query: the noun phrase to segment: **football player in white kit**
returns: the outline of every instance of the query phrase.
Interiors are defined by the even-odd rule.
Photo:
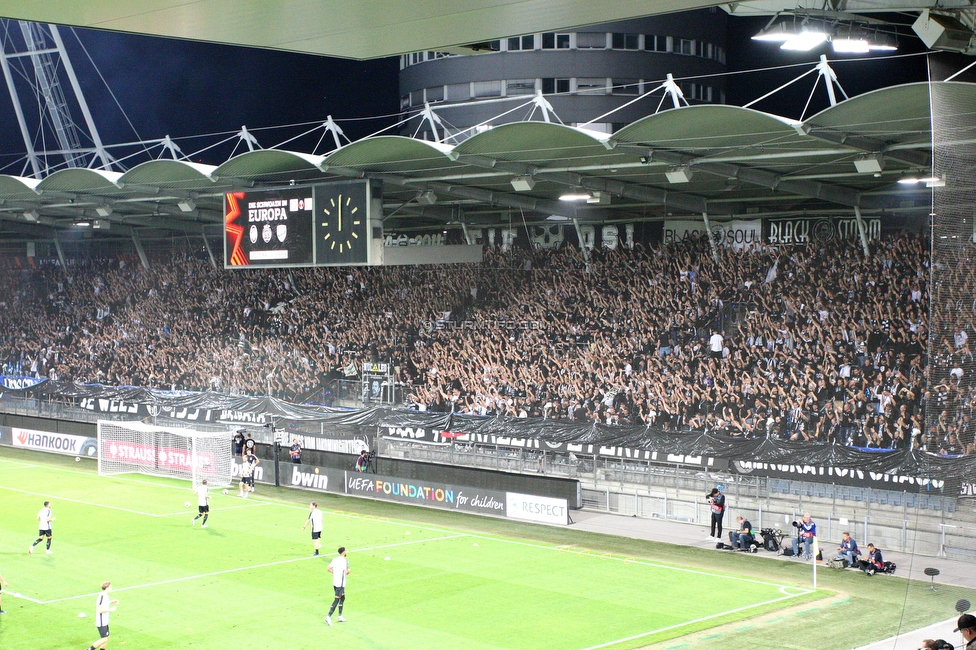
[[[29,554],[33,554],[33,548],[43,540],[46,536],[46,554],[52,554],[51,546],[53,533],[51,523],[55,520],[50,507],[50,501],[44,501],[43,506],[36,518],[39,522],[38,537],[28,550]]]
[[[203,516],[202,528],[207,528],[207,522],[209,514],[209,493],[208,480],[204,479],[201,484],[194,490],[197,495],[198,501],[198,515],[194,517],[191,522],[191,526],[195,525],[197,519]]]
[[[109,639],[109,628],[110,612],[115,611],[119,600],[111,600],[109,596],[111,589],[111,582],[107,581],[101,585],[102,591],[97,597],[96,604],[96,625],[101,638],[89,646],[88,650],[103,650],[107,647]]]
[[[311,522],[311,535],[313,542],[314,551],[313,556],[319,556],[321,545],[321,533],[323,529],[323,513],[317,507],[317,502],[314,501],[310,503],[310,512],[305,523],[302,528],[303,531]]]
[[[346,619],[342,615],[345,596],[346,577],[350,572],[349,565],[346,555],[346,551],[345,547],[339,547],[337,551],[338,555],[330,562],[327,571],[333,574],[333,582],[335,598],[324,621],[331,627],[332,623],[331,617],[338,606],[338,622],[345,622]]]

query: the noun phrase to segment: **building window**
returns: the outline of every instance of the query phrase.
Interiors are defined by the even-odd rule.
[[[415,90],[410,93],[410,106],[416,106],[420,105],[424,103],[423,90]]]
[[[603,95],[608,93],[606,78],[577,78],[577,91],[579,94],[598,95],[596,94]]]
[[[636,50],[640,49],[639,44],[639,34],[634,34],[614,33],[612,36],[612,45],[613,49],[624,50]]]
[[[606,49],[606,34],[602,32],[578,32],[576,35],[576,43],[577,49]]]
[[[612,81],[612,93],[615,95],[640,95],[640,82],[636,79],[626,79],[614,78]]]
[[[716,47],[716,60],[724,65],[726,62],[726,56],[724,48],[720,47]],[[723,102],[724,104],[724,99]]]
[[[535,41],[534,35],[526,35],[519,37],[514,37],[507,39],[507,47],[508,51],[531,50],[535,49],[534,41]]]
[[[427,88],[425,92],[426,94],[426,101],[431,102],[439,102],[444,100],[444,95],[445,95],[443,86],[437,86],[435,87]]]
[[[648,35],[644,35],[645,50],[649,51],[664,52],[668,52],[668,37],[664,36]]]
[[[405,94],[400,96],[400,110],[404,110],[410,107],[410,100],[411,99],[410,94]]]
[[[570,49],[570,34],[549,33],[542,33],[542,49]]]
[[[690,39],[679,39],[679,41],[677,53],[684,55],[695,55],[695,41]]]
[[[499,97],[502,93],[502,82],[497,80],[495,81],[481,81],[472,83],[473,97],[477,98],[490,97]]]
[[[535,94],[536,79],[516,79],[514,80],[507,80],[506,85],[506,96],[528,95]]]
[[[447,86],[447,100],[453,102],[470,100],[470,83],[459,83],[457,84],[451,84]]]
[[[570,79],[566,78],[542,78],[542,92],[545,94],[562,93],[566,93],[570,92]]]
[[[713,90],[711,86],[706,86],[708,87],[703,86],[702,89],[704,92],[703,96],[703,100],[710,103],[713,101]]]
[[[711,59],[715,59],[715,49],[712,43],[707,44],[706,53],[704,54],[705,58]]]
[[[696,84],[687,82],[680,83],[680,88],[685,99],[688,100],[697,99],[696,92]]]

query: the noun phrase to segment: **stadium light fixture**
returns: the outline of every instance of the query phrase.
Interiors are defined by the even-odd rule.
[[[436,203],[437,197],[435,193],[430,190],[426,190],[428,191],[420,192],[416,197],[416,202],[421,205],[432,205]]]
[[[665,173],[668,182],[674,184],[691,182],[690,181],[695,173],[686,165],[683,166],[671,167]]]
[[[809,51],[820,45],[828,40],[828,35],[822,28],[816,27],[814,28],[805,28],[793,37],[782,44],[780,49],[791,51],[799,51],[804,52]]]
[[[882,172],[884,169],[884,161],[881,154],[873,154],[871,155],[863,156],[855,159],[854,162],[855,167],[858,173],[865,174],[869,173],[873,174]]]
[[[589,201],[594,195],[590,192],[579,188],[575,188],[566,192],[565,192],[559,196],[559,201],[572,202]]]
[[[80,221],[73,224],[77,227],[84,228],[84,227],[88,227],[91,225],[90,222],[86,221]]]
[[[511,181],[512,188],[520,192],[529,191],[533,189],[536,183],[536,182],[530,175],[520,175],[514,177]]]
[[[549,215],[546,220],[551,221],[557,222],[566,221],[570,220],[570,218],[565,216],[559,215]]]
[[[196,204],[192,200],[188,199],[184,199],[177,202],[177,207],[183,212],[189,213],[196,209]]]
[[[39,218],[39,214],[37,210],[28,210],[23,213],[24,218],[29,222],[33,222],[34,223],[38,222]]]
[[[96,207],[95,210],[96,214],[100,217],[107,217],[111,215],[113,211],[112,206],[105,204],[107,205],[101,205]]]

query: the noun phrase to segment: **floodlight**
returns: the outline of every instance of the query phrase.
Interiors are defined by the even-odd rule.
[[[177,202],[177,205],[181,211],[186,212],[191,212],[196,208],[196,204],[192,200],[188,199],[184,199]]]
[[[37,222],[39,219],[39,214],[37,210],[28,210],[23,213],[25,220],[32,222]]]
[[[588,191],[578,188],[565,192],[559,196],[559,200],[569,202],[587,201],[593,197],[592,193]]]
[[[108,205],[100,205],[95,208],[96,214],[101,217],[107,217],[111,215],[113,211],[112,207]]]

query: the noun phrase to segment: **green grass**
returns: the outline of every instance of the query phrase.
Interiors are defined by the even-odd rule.
[[[656,642],[662,647],[809,647],[809,634],[817,633],[817,648],[847,648],[884,636],[914,587],[902,580],[823,570],[820,592],[809,593],[809,567],[696,549],[372,501],[259,486],[259,497],[246,501],[218,494],[214,496],[209,529],[190,528],[192,494],[187,483],[139,476],[97,477],[91,463],[3,449],[0,458],[0,571],[11,584],[3,591],[6,616],[0,617],[0,648],[82,648],[95,639],[94,600],[102,580],[111,580],[120,605],[112,620],[112,648],[323,648],[539,648],[642,647]],[[327,563],[340,543],[348,548],[351,567],[345,615],[349,621],[329,628],[322,620],[333,597]],[[923,595],[907,617],[916,626],[948,617],[956,597],[976,598],[970,590],[948,590]],[[36,512],[50,498],[56,517],[54,555],[25,552],[36,535]],[[311,558],[311,540],[301,528],[313,497],[325,511],[324,558]],[[852,630],[850,617],[865,616]]]

